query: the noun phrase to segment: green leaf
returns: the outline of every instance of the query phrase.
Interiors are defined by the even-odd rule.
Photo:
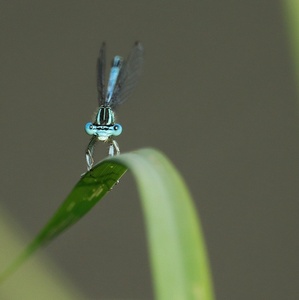
[[[299,4],[298,0],[284,0],[286,1],[282,1],[283,9],[284,7],[285,16],[289,39],[290,48],[290,52],[292,56],[293,60],[294,69],[294,73],[296,77],[296,82],[297,92],[299,95]]]
[[[12,273],[31,255],[39,248],[49,242],[63,231],[75,223],[87,213],[98,201],[102,199],[105,194],[111,190],[125,172],[126,172],[127,168],[121,165],[104,160],[91,170],[83,175],[66,199],[46,225],[30,244],[26,248],[17,259],[0,274],[0,284]]]
[[[115,185],[127,169],[131,170],[136,180],[140,194],[145,218],[150,251],[153,280],[157,299],[196,299],[209,300],[213,298],[210,272],[203,237],[190,195],[182,179],[171,163],[158,151],[151,149],[145,149],[117,156],[105,160],[97,165],[83,176],[50,221],[16,261],[5,270],[0,277],[0,283],[38,248],[48,242],[83,216]]]
[[[111,159],[122,164],[132,171],[138,186],[146,222],[147,233],[149,244],[154,285],[157,299],[200,299],[204,300],[213,299],[213,294],[208,261],[202,232],[199,225],[195,208],[190,195],[181,177],[169,160],[158,151],[151,149],[144,149],[134,153],[130,153],[115,157]]]

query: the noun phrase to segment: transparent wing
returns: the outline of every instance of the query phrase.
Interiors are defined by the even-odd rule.
[[[106,47],[105,43],[103,43],[100,50],[99,55],[97,62],[97,83],[98,97],[99,105],[103,105],[105,101],[105,76],[106,56]]]
[[[130,94],[136,85],[141,74],[142,67],[143,63],[143,51],[144,53],[143,47],[140,42],[136,42],[130,53],[128,57],[124,62],[120,71],[116,85],[109,105],[113,108],[127,100]]]

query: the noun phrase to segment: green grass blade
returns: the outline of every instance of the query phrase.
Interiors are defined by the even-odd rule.
[[[176,299],[180,300],[185,299],[198,299],[207,300],[213,299],[213,294],[209,266],[203,237],[191,198],[183,180],[174,167],[163,155],[155,150],[149,149],[145,149],[112,158],[111,160],[121,163],[132,171],[136,180],[141,198],[146,224],[151,259],[153,278],[155,288],[156,298],[161,300]]]
[[[297,93],[299,94],[299,1],[297,0],[284,0],[286,1],[282,1],[283,9],[284,7],[287,28],[289,37],[290,49],[294,64],[294,71],[296,78]]]
[[[145,217],[151,258],[154,285],[157,299],[194,299],[209,300],[213,299],[213,294],[209,268],[203,237],[192,201],[187,189],[181,177],[169,161],[158,151],[151,149],[145,149],[107,159],[97,165],[82,177],[70,194],[48,223],[25,250],[0,276],[0,282],[5,279],[14,271],[36,250],[47,243],[86,214],[117,182],[127,169],[131,169],[138,185]]]
[[[0,283],[6,279],[12,273],[19,268],[21,264],[39,248],[49,242],[63,231],[75,223],[81,218],[100,200],[109,192],[127,170],[127,168],[121,165],[109,162],[107,159],[97,165],[95,168],[85,174],[79,181],[69,195],[46,225],[30,244],[26,248],[17,259],[12,262],[0,275]]]

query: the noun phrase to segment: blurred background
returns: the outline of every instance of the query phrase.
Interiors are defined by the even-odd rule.
[[[116,54],[126,56],[136,40],[142,41],[145,49],[145,62],[142,78],[133,95],[118,109],[118,121],[123,125],[123,134],[117,139],[122,152],[148,147],[160,149],[172,160],[184,177],[192,193],[201,219],[209,253],[217,299],[299,299],[298,277],[299,273],[298,210],[298,108],[293,65],[282,2],[276,1],[174,1],[153,2],[137,1],[17,1],[1,1],[0,94],[0,154],[1,204],[27,233],[27,243],[33,238],[65,198],[86,168],[84,152],[89,140],[84,131],[84,124],[90,121],[97,104],[95,68],[98,51],[102,42],[106,41],[109,61]],[[153,299],[144,224],[135,184],[130,174],[126,174],[119,185],[84,218],[42,251],[48,255],[71,282],[84,295],[82,299]],[[106,155],[106,146],[100,143],[96,149],[98,161]]]

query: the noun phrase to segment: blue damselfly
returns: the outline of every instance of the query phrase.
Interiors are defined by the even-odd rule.
[[[114,139],[114,137],[120,135],[122,131],[122,126],[115,122],[115,116],[114,112],[117,106],[126,100],[135,86],[140,76],[143,62],[143,48],[140,42],[136,42],[126,60],[119,56],[115,56],[113,60],[107,87],[106,89],[105,83],[106,48],[105,43],[102,44],[99,55],[97,66],[97,78],[98,100],[99,106],[94,121],[86,124],[85,129],[86,133],[92,137],[86,149],[86,155],[87,169],[90,170],[94,163],[93,154],[95,145],[97,141],[107,142],[109,145],[108,155],[112,156],[121,152],[117,142]]]

